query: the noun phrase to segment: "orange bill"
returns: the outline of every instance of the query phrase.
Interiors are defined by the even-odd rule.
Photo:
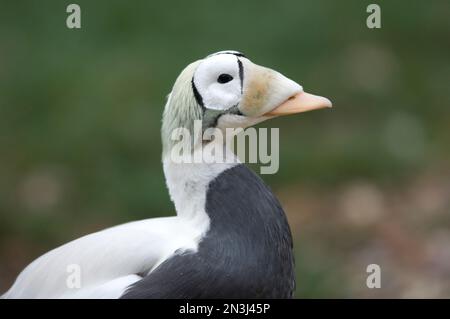
[[[286,101],[271,111],[263,115],[273,116],[277,116],[286,115],[305,112],[319,109],[324,108],[329,108],[333,106],[330,100],[324,97],[318,96],[304,92],[301,92],[290,98]]]

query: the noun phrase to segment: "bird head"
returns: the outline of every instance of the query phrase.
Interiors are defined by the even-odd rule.
[[[222,51],[210,55],[187,66],[178,77],[170,94],[164,111],[162,132],[164,149],[167,150],[170,145],[170,134],[174,129],[182,127],[192,131],[194,121],[201,120],[203,130],[210,128],[226,129],[239,127],[244,128],[254,125],[271,118],[279,116],[304,112],[324,108],[331,107],[331,102],[326,98],[304,92],[302,86],[278,72],[256,64],[251,61],[241,53],[236,51]]]

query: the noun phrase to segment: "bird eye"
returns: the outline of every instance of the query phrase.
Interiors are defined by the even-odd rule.
[[[217,82],[223,84],[231,81],[232,79],[233,81],[233,77],[231,75],[227,74],[220,74],[217,80]]]

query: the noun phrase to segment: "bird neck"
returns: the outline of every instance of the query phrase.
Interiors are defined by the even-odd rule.
[[[163,156],[163,165],[166,182],[171,199],[173,201],[178,216],[183,218],[197,220],[209,220],[208,216],[205,211],[206,196],[209,184],[224,171],[240,163],[235,154],[224,145],[209,145],[207,146],[222,150],[221,154],[212,154],[209,152],[205,152],[205,147],[196,147],[190,154],[184,154],[180,162],[180,158],[174,159],[172,152],[166,152]],[[216,143],[213,141],[208,144]]]

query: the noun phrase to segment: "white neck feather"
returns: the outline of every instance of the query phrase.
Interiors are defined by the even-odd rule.
[[[167,185],[171,199],[174,203],[177,215],[182,218],[198,220],[209,220],[205,210],[206,195],[210,182],[220,174],[227,169],[237,165],[239,161],[233,152],[224,146],[224,154],[229,159],[233,159],[232,163],[218,163],[215,158],[209,158],[212,160],[205,160],[201,163],[177,163],[173,162],[170,156],[170,152],[166,153],[163,159],[163,166]],[[194,153],[203,151],[200,149],[196,149]]]

